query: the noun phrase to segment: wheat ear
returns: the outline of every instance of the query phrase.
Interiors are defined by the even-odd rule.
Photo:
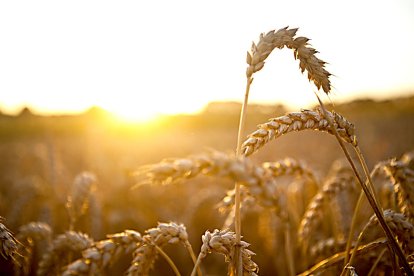
[[[255,201],[264,207],[272,207],[279,211],[279,203],[277,199],[278,198],[274,185],[277,180],[277,178],[285,176],[291,176],[304,177],[308,179],[313,183],[317,185],[319,181],[317,180],[316,173],[303,162],[292,158],[285,158],[281,160],[272,162],[265,162],[260,165],[263,170],[266,178],[273,178],[274,181],[266,181],[261,185],[245,187],[241,187],[240,194],[241,192],[242,205],[245,206],[247,202],[252,204]],[[227,213],[235,203],[235,191],[234,189],[227,192],[227,194],[217,206],[221,213]],[[223,226],[224,229],[229,228],[233,222],[234,216],[234,212],[230,212]]]
[[[231,264],[233,262],[232,258],[233,258],[237,243],[235,233],[228,230],[217,230],[217,229],[212,232],[206,231],[202,238],[202,242],[201,250],[198,257],[196,265],[193,270],[192,276],[195,275],[196,268],[200,263],[202,259],[206,257],[210,253],[217,253],[221,254],[225,256],[225,261]],[[242,261],[243,275],[257,275],[259,269],[257,264],[253,262],[252,257],[254,253],[248,249],[249,244],[243,241],[240,242]],[[233,275],[231,271],[233,269],[230,264],[229,269],[230,275]]]
[[[62,267],[71,261],[71,258],[73,258],[73,254],[80,254],[84,250],[89,247],[93,245],[93,241],[88,235],[81,233],[72,231],[68,231],[58,236],[53,240],[51,245],[46,253],[42,256],[37,273],[38,276],[47,275],[56,275],[62,273]]]
[[[68,197],[66,206],[69,213],[70,221],[70,230],[74,230],[75,223],[80,216],[84,214],[87,209],[89,204],[88,200],[92,190],[97,180],[95,175],[91,173],[87,172],[83,172],[76,176],[74,180],[70,195]]]
[[[16,276],[18,274],[29,275],[30,266],[32,258],[33,252],[33,247],[37,244],[43,242],[47,242],[40,245],[49,247],[51,242],[52,236],[52,229],[48,224],[40,222],[32,222],[27,224],[20,227],[18,233],[16,237],[20,242],[18,245],[18,251],[19,253],[18,258],[21,259],[17,262],[20,263],[14,267]]]
[[[96,242],[94,245],[82,252],[82,258],[68,265],[66,269],[62,275],[66,276],[73,275],[95,275],[99,273],[103,273],[103,269],[112,263],[115,262],[118,257],[123,254],[128,254],[135,250],[143,241],[141,234],[133,230],[125,230],[124,232],[108,235],[108,239]]]
[[[414,170],[409,169],[406,164],[401,161],[392,160],[384,166],[385,171],[391,178],[395,193],[397,196],[398,206],[401,212],[412,222],[414,221]]]
[[[18,247],[18,243],[17,239],[13,236],[12,232],[2,223],[4,218],[0,217],[0,254],[1,254],[3,258],[7,259],[12,258],[17,252]]]
[[[132,263],[128,269],[127,274],[128,276],[139,275],[148,275],[154,263],[158,253],[157,247],[160,248],[168,244],[172,244],[183,243],[187,248],[188,240],[188,235],[185,226],[181,224],[171,223],[159,223],[157,227],[146,230],[146,235],[143,236],[143,242],[135,249],[133,258]]]
[[[394,235],[397,237],[398,241],[402,246],[404,252],[407,256],[414,253],[414,227],[412,223],[402,214],[389,209],[383,211],[384,218],[386,222],[389,226]],[[378,226],[378,219],[374,214],[368,223],[367,230],[367,235],[369,235],[369,229]]]
[[[322,88],[325,93],[329,93],[331,89],[331,86],[329,78],[331,74],[325,69],[325,62],[319,59],[315,56],[318,52],[309,46],[309,39],[305,37],[298,37],[294,38],[298,29],[297,28],[291,29],[285,28],[278,29],[277,31],[273,30],[265,34],[261,33],[259,41],[256,45],[253,41],[250,51],[247,54],[246,62],[249,65],[246,71],[246,75],[248,79],[252,78],[253,74],[262,69],[265,63],[265,61],[272,51],[277,48],[280,49],[286,47],[294,50],[294,58],[299,59],[300,63],[299,66],[302,72],[307,71],[309,80],[314,82],[314,83],[318,89]]]
[[[393,235],[397,237],[398,242],[402,245],[402,249],[405,255],[407,256],[413,253],[414,247],[414,226],[407,220],[403,214],[388,209],[383,211],[383,218],[385,222],[388,226]],[[377,228],[379,224],[378,216],[376,214],[372,216],[359,235],[355,247],[358,247],[362,240],[367,237],[373,237],[372,232],[376,232]],[[346,275],[345,268],[347,266],[353,264],[355,257],[355,251],[353,251],[350,259],[341,274],[342,275]],[[394,249],[394,247],[391,248]]]
[[[218,176],[228,178],[242,184],[248,188],[251,195],[257,198],[264,204],[268,206],[278,206],[278,196],[274,192],[274,177],[272,177],[272,170],[256,165],[248,159],[244,158],[238,158],[231,155],[215,151],[209,153],[192,156],[184,159],[173,159],[165,160],[157,164],[146,166],[137,170],[137,176],[141,184],[150,183],[171,183],[178,180],[197,176],[201,174]]]
[[[332,133],[327,116],[333,121],[341,138],[345,141],[354,145],[357,145],[354,125],[338,113],[332,112],[327,112],[326,115],[319,109],[314,111],[308,110],[303,110],[300,112],[289,113],[280,117],[270,119],[269,122],[259,125],[257,130],[249,135],[243,144],[243,152],[246,156],[251,155],[270,141],[290,132],[306,130],[315,130]]]
[[[353,174],[351,174],[349,170],[336,175],[329,179],[327,181],[322,188],[322,190],[318,192],[310,202],[306,211],[302,218],[298,232],[298,235],[301,242],[307,241],[311,238],[312,231],[315,226],[323,217],[324,209],[323,207],[325,202],[329,202],[334,199],[337,194],[343,190],[353,186],[353,183],[355,179]]]

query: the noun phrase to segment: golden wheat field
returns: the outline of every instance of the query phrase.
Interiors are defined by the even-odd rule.
[[[0,116],[0,275],[406,275],[413,275],[414,254],[414,97],[383,101],[361,100],[343,104],[326,104],[295,111],[287,110],[282,106],[265,106],[223,102],[210,103],[201,114],[163,117],[152,124],[121,124],[102,110],[96,107],[79,116],[38,116],[25,109],[19,116]],[[306,37],[297,36],[297,29],[283,28],[263,34],[247,53],[246,100],[255,72],[266,69],[265,60],[273,50],[287,48],[292,50],[301,70],[321,93],[329,94],[331,89],[330,74]]]

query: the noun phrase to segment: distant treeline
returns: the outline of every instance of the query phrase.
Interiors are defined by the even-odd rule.
[[[110,113],[98,107],[94,107],[79,115],[59,115],[53,116],[37,115],[33,113],[26,107],[17,115],[13,116],[0,113],[0,139],[14,139],[19,137],[53,135],[63,136],[72,135],[76,136],[96,128],[102,129],[106,132],[115,132],[133,134],[143,134],[149,129],[154,132],[175,129],[220,129],[227,128],[232,130],[237,128],[241,104],[237,102],[211,102],[201,113],[190,115],[175,115],[162,117],[153,124],[124,124],[120,121],[116,121]],[[381,120],[381,118],[393,118],[403,116],[406,121],[409,117],[414,119],[414,96],[382,101],[376,101],[368,99],[356,100],[348,103],[338,104],[328,107],[344,115],[350,120]],[[280,116],[286,113],[287,109],[282,105],[267,105],[251,104],[248,108],[248,124],[253,126],[266,121],[270,118]]]

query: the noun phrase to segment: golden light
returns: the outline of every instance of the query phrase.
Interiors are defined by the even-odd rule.
[[[148,123],[152,121],[158,117],[159,115],[153,109],[152,111],[150,107],[146,108],[139,107],[131,107],[127,105],[126,106],[122,106],[104,107],[105,109],[114,114],[117,119],[130,123]]]
[[[117,119],[129,123],[151,123],[161,116],[188,113],[194,113],[199,111],[203,106],[202,104],[196,105],[181,101],[171,101],[165,100],[161,102],[157,99],[153,99],[148,96],[145,100],[119,100],[109,101],[99,105],[106,110],[114,114]]]

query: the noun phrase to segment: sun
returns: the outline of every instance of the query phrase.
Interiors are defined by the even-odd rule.
[[[125,103],[119,104],[113,103],[110,105],[106,105],[102,107],[107,110],[113,114],[117,119],[129,123],[149,123],[153,121],[161,115],[156,109],[150,106],[144,106],[131,103]]]
[[[193,114],[199,112],[204,106],[200,104],[189,104],[188,102],[176,101],[163,101],[161,102],[157,99],[152,99],[148,98],[145,100],[138,101],[132,100],[127,101],[123,100],[115,100],[100,104],[101,107],[110,112],[119,120],[129,123],[150,123],[155,121],[162,116],[181,114]]]

